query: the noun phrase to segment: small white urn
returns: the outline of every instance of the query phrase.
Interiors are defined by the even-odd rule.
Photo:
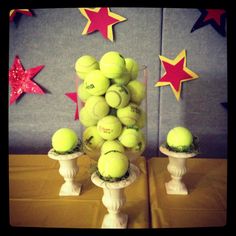
[[[197,153],[195,152],[188,153],[184,152],[177,152],[171,151],[168,149],[163,145],[161,145],[159,149],[162,153],[168,156],[169,160],[169,162],[167,166],[167,169],[171,176],[171,180],[169,182],[165,183],[165,186],[167,194],[182,195],[187,195],[188,191],[186,185],[183,183],[182,178],[186,173],[187,172],[186,165],[186,160],[197,155]]]
[[[120,181],[114,182],[105,181],[103,180],[98,176],[96,172],[94,172],[91,176],[91,181],[97,186],[103,188],[103,194],[102,201],[104,205],[107,209],[109,213],[105,215],[103,219],[102,227],[100,228],[127,228],[128,219],[128,215],[121,212],[121,209],[123,205],[124,207],[126,201],[126,197],[124,192],[124,188],[128,186],[134,182],[138,176],[139,174],[139,170],[134,164],[130,163],[129,176],[125,179]]]
[[[80,195],[82,185],[76,181],[75,182],[75,177],[77,174],[79,170],[79,166],[77,164],[77,158],[83,154],[84,153],[79,152],[75,152],[70,154],[59,154],[54,151],[54,149],[50,149],[48,153],[49,158],[59,161],[60,166],[59,171],[60,175],[63,177],[65,182],[62,185],[60,189],[59,196],[76,196]]]

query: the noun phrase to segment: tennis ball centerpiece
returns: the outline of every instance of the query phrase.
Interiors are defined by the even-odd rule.
[[[76,133],[72,129],[68,128],[60,128],[54,133],[51,140],[52,142],[52,146],[55,151],[62,154],[65,153],[73,151],[73,149],[75,149],[77,145],[79,140]]]
[[[82,101],[82,107],[79,108],[79,119],[81,123],[85,128],[83,132],[83,145],[85,153],[93,159],[99,160],[99,157],[112,152],[111,156],[120,156],[119,153],[128,156],[128,160],[132,159],[128,153],[135,153],[140,157],[146,146],[146,142],[143,131],[146,121],[146,112],[141,107],[146,94],[146,85],[138,80],[139,70],[139,65],[132,57],[124,57],[119,51],[108,51],[101,56],[100,61],[90,55],[85,55],[76,60],[76,73],[79,77],[79,81],[77,91],[78,98]]]
[[[170,130],[167,135],[167,144],[173,151],[182,152],[186,152],[190,147],[193,143],[193,136],[190,130],[184,127],[179,126]]]
[[[98,171],[102,177],[107,179],[107,180],[111,179],[115,179],[123,177],[127,173],[129,166],[129,161],[127,156],[122,153],[116,152],[110,152],[108,153],[100,156],[100,157],[98,161]]]

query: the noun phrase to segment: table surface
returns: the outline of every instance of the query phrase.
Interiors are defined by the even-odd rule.
[[[139,157],[134,164],[139,167],[141,174],[136,181],[125,189],[126,202],[121,211],[129,215],[128,228],[171,228],[217,226],[222,226],[226,224],[226,219],[227,205],[226,201],[227,195],[227,159],[219,159],[191,158],[186,161],[187,173],[183,176],[183,180],[187,187],[189,192],[187,196],[173,195],[167,195],[165,189],[164,183],[170,181],[170,175],[167,170],[168,158],[164,157],[155,157],[146,161],[144,157]],[[103,195],[103,190],[92,183],[90,177],[97,163],[86,156],[79,157],[77,161],[79,169],[76,180],[82,183],[82,190],[80,196],[70,196],[64,197],[58,195],[61,185],[65,182],[59,172],[59,165],[58,161],[50,159],[47,155],[9,155],[10,225],[15,226],[63,228],[100,228],[102,223],[103,218],[107,211],[101,200]]]
[[[59,190],[64,181],[63,177],[59,173],[59,162],[51,159],[46,155],[9,155],[9,165],[10,217],[10,224],[13,226],[71,228],[100,228],[104,215],[108,213],[102,202],[103,190],[92,183],[90,177],[96,166],[96,162],[87,156],[82,156],[77,159],[79,170],[76,176],[76,180],[82,184],[82,189],[79,196],[59,196]],[[126,202],[121,212],[128,214],[128,228],[149,228],[148,188],[146,168],[146,160],[141,157],[134,163],[139,167],[141,174],[134,183],[124,189],[126,198]]]

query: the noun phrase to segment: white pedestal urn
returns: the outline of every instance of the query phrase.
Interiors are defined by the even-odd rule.
[[[136,166],[131,163],[130,164],[129,176],[125,179],[120,181],[114,182],[105,181],[100,178],[97,173],[98,172],[94,172],[91,176],[91,179],[94,184],[99,187],[103,188],[103,194],[102,201],[104,205],[107,209],[109,213],[105,215],[103,221],[101,229],[102,228],[127,228],[128,219],[128,215],[121,212],[121,207],[125,205],[126,199],[125,193],[124,192],[124,188],[128,186],[134,182],[138,176],[139,174],[139,170]]]
[[[84,153],[78,152],[74,152],[70,154],[59,154],[54,151],[54,149],[50,149],[48,153],[49,158],[59,161],[60,166],[59,171],[60,175],[64,178],[65,183],[63,183],[60,189],[59,195],[62,196],[76,196],[80,195],[82,185],[79,183],[75,181],[75,177],[79,170],[79,166],[77,164],[77,158],[83,154]]]
[[[165,183],[165,186],[167,194],[182,195],[187,195],[188,191],[186,185],[183,183],[182,178],[186,173],[187,172],[186,165],[186,160],[189,158],[196,156],[198,154],[195,152],[188,153],[186,152],[177,152],[171,151],[168,149],[163,145],[161,145],[159,149],[162,153],[168,156],[169,160],[169,162],[167,166],[167,169],[171,176],[171,180],[169,182]]]

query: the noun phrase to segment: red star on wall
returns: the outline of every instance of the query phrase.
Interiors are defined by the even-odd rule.
[[[110,11],[110,10],[111,9],[102,7],[103,8],[93,8],[95,9],[87,8],[79,8],[80,12],[88,19],[88,21],[82,33],[82,35],[89,34],[95,31],[100,31],[100,32],[104,38],[113,41],[113,34],[112,27],[113,25],[126,20],[127,19],[123,17]]]
[[[225,10],[221,9],[199,9],[201,13],[201,15],[198,19],[196,23],[194,25],[191,31],[192,32],[200,28],[210,24],[217,32],[223,36],[226,36],[225,28],[226,12]]]
[[[171,60],[163,56],[159,56],[163,66],[165,70],[165,74],[163,76],[155,85],[156,86],[161,86],[170,85],[175,96],[178,101],[180,98],[182,83],[186,81],[192,80],[198,78],[198,75],[186,67],[186,50],[182,50],[179,54],[174,60]]]
[[[30,80],[34,77],[43,69],[44,65],[37,66],[37,67],[25,70],[21,63],[19,56],[15,56],[14,62],[9,71],[9,83],[11,87],[10,100],[10,105],[12,105],[19,97],[22,93],[29,93],[44,94],[44,92],[37,84]]]
[[[77,94],[76,92],[73,92],[69,93],[64,94],[71,99],[75,104],[76,102],[76,109],[74,119],[75,120],[79,119],[78,105],[78,101]]]
[[[19,13],[29,16],[32,16],[32,14],[29,9],[12,9],[14,10],[10,10],[9,16],[10,18],[10,22],[13,22],[14,18],[18,12]]]

